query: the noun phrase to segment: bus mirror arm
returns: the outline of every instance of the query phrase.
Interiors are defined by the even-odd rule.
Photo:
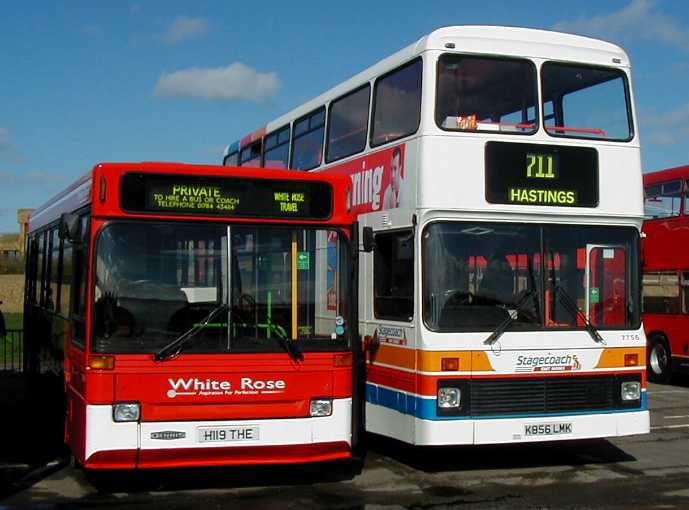
[[[363,250],[361,251],[368,253],[372,252],[375,246],[375,240],[373,232],[373,228],[369,226],[364,226],[362,230],[362,240]]]

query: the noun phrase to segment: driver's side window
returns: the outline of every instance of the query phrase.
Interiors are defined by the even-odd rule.
[[[412,230],[404,230],[400,231],[381,233],[375,235],[374,268],[374,313],[376,318],[392,320],[409,321],[413,320],[414,306],[414,235]]]

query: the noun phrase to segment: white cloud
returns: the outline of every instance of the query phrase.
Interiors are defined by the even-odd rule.
[[[689,137],[689,103],[684,104],[666,113],[659,115],[654,115],[647,113],[642,114],[643,121],[640,123],[644,132],[644,136],[643,140],[655,145],[670,145],[684,143]]]
[[[558,22],[553,26],[554,30],[576,33],[598,37],[605,39],[631,39],[638,38],[651,41],[656,41],[689,51],[689,27],[682,27],[671,17],[655,9],[656,4],[655,0],[632,0],[627,6],[611,13],[588,17],[581,17],[575,20]]]
[[[275,95],[280,87],[281,83],[276,73],[260,73],[250,67],[239,62],[235,62],[225,67],[213,68],[190,68],[168,73],[163,73],[155,87],[154,95],[161,97],[187,97],[211,100],[250,100],[259,102]]]
[[[185,40],[203,37],[208,33],[210,26],[208,21],[204,18],[195,18],[184,16],[178,16],[172,23],[164,33],[160,35],[160,40],[166,44],[174,44]]]

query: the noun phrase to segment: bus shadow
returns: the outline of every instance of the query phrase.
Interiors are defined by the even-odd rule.
[[[128,472],[112,471],[99,471],[86,473],[86,480],[97,490],[102,493],[119,492],[135,493],[146,492],[251,488],[266,487],[279,491],[282,486],[309,486],[315,484],[348,481],[358,474],[358,470],[349,463],[342,462],[322,462],[324,463],[282,465],[246,466],[198,467],[174,469],[151,469]]]
[[[504,469],[558,466],[579,466],[587,464],[611,464],[633,461],[637,459],[605,439],[577,440],[545,443],[467,446],[412,446],[399,441],[375,435],[368,435],[368,453],[377,454],[397,461],[417,470],[429,473],[491,469]]]

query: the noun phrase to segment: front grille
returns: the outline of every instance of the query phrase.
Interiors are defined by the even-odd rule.
[[[545,413],[580,411],[596,411],[622,407],[619,398],[619,380],[613,375],[586,377],[546,377],[531,379],[505,379],[471,380],[469,384],[470,396],[468,414],[476,416],[500,414]]]

